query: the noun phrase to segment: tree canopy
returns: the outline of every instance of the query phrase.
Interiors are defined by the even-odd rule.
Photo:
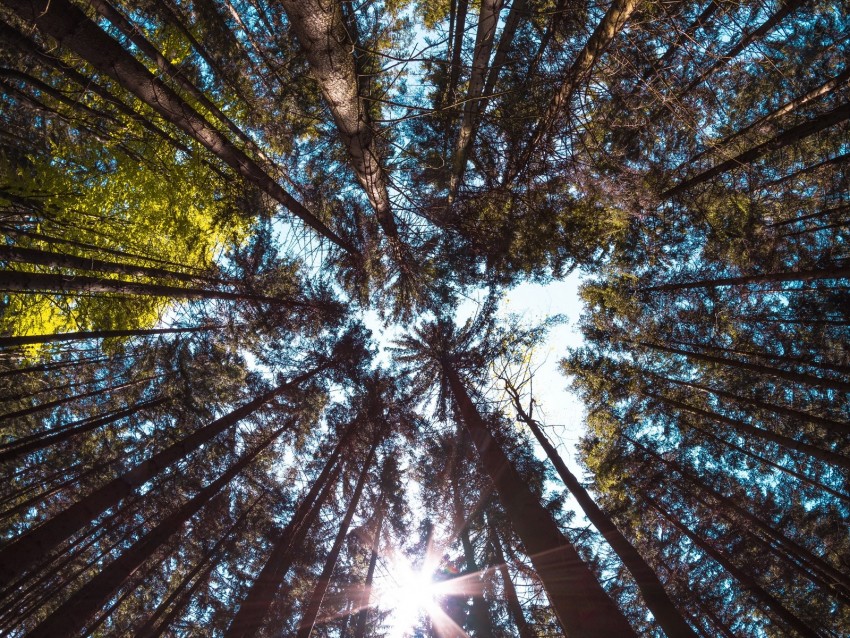
[[[35,637],[123,636],[519,638],[840,636],[850,632],[850,14],[841,0],[605,0],[599,3],[557,0],[0,0],[0,547],[0,634]],[[505,299],[518,285],[555,283],[580,276],[579,346],[551,338],[563,316],[534,321],[507,313]],[[564,381],[585,407],[577,449],[558,442],[565,426],[547,422],[545,404],[557,395],[538,375],[539,352],[555,350]]]

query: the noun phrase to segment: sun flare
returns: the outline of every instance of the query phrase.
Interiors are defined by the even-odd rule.
[[[423,615],[429,615],[435,610],[438,591],[438,583],[434,581],[432,573],[428,570],[416,570],[404,557],[396,556],[387,563],[387,572],[376,587],[374,604],[381,610],[389,612],[386,622],[389,631],[388,638],[402,638],[409,636]]]

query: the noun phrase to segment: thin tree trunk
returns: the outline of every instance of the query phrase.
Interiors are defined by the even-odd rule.
[[[198,284],[225,284],[221,280],[213,278],[172,271],[166,269],[107,261],[91,257],[82,257],[32,248],[8,245],[1,245],[0,250],[0,261],[18,262],[45,266],[56,269],[63,268],[120,274],[132,276],[170,279]]]
[[[139,384],[157,379],[165,375],[158,375],[156,376],[146,377],[114,386],[100,388],[87,392],[66,397],[43,403],[23,409],[0,415],[0,423],[20,419],[24,417],[51,409],[72,402],[92,397],[109,392],[119,391]]]
[[[96,277],[6,270],[0,272],[0,290],[30,294],[53,293],[71,295],[78,293],[108,293],[184,299],[217,299],[241,301],[257,301],[287,307],[303,307],[310,304],[299,301],[246,293],[210,289],[130,282]]]
[[[0,336],[0,347],[16,347],[24,345],[64,342],[71,341],[84,341],[88,340],[171,334],[180,334],[209,331],[222,328],[218,325],[206,325],[202,326],[154,329],[103,330],[35,335],[13,336]]]
[[[488,525],[491,535],[491,543],[497,563],[497,567],[501,577],[507,607],[517,632],[518,638],[534,638],[535,635],[528,623],[525,617],[505,559],[500,540],[491,522]]]
[[[349,527],[359,503],[368,474],[377,449],[378,440],[376,440],[369,452],[363,466],[355,488],[333,544],[328,554],[322,571],[303,614],[297,633],[295,638],[309,638],[316,622],[325,595],[330,584],[339,555],[347,536]]]
[[[461,125],[454,151],[449,190],[449,204],[453,200],[462,181],[473,138],[476,123],[484,101],[480,99],[484,91],[490,56],[502,3],[502,0],[481,0],[470,78],[464,105]]]
[[[590,495],[568,468],[537,422],[523,409],[518,392],[510,383],[506,381],[506,389],[511,396],[514,407],[520,419],[528,426],[556,469],[564,484],[576,500],[588,519],[605,539],[632,575],[641,593],[643,600],[668,638],[678,637],[697,638],[696,634],[673,603],[655,572],[629,541],[617,528],[608,515],[599,508]]]
[[[733,367],[783,379],[804,385],[829,388],[842,392],[850,392],[850,382],[823,378],[801,373],[792,372],[772,367],[739,361],[739,360],[698,353],[647,342],[635,342],[639,345],[652,349],[681,355],[694,360]]]
[[[215,438],[220,433],[242,420],[286,390],[316,375],[323,368],[316,368],[285,383],[203,427],[192,434],[162,450],[94,491],[65,510],[6,546],[0,553],[0,580],[8,581],[21,575],[43,556],[49,554],[62,542],[76,533],[92,520],[107,510],[115,506],[138,487],[148,482],[160,472],[174,463]]]
[[[836,265],[828,268],[813,269],[809,270],[781,272],[767,273],[734,277],[717,278],[692,282],[670,283],[638,289],[639,292],[673,291],[702,288],[713,288],[721,286],[730,286],[743,285],[767,282],[804,281],[840,279],[850,279],[850,267],[844,267]]]
[[[600,585],[593,573],[583,562],[550,515],[539,503],[493,438],[471,400],[453,365],[447,360],[442,360],[442,366],[463,421],[479,454],[483,467],[493,483],[503,505],[543,584],[553,608],[565,631],[572,638],[591,638],[635,635],[621,611]]]
[[[720,423],[728,425],[743,435],[751,435],[777,444],[791,451],[802,453],[822,461],[830,465],[850,470],[850,459],[834,452],[827,451],[815,446],[760,428],[751,425],[715,412],[702,409],[668,397],[650,392],[642,391],[641,394],[683,411]]]
[[[641,498],[660,514],[666,520],[706,554],[720,565],[761,603],[786,624],[802,636],[817,636],[817,634],[762,587],[757,582],[754,578],[733,563],[717,550],[666,511],[653,499],[644,492],[640,492]]]
[[[253,638],[261,628],[276,597],[280,586],[294,558],[293,552],[298,546],[330,494],[330,490],[339,472],[337,461],[343,447],[355,430],[356,422],[352,422],[335,447],[308,493],[303,498],[286,527],[278,532],[273,540],[271,551],[264,565],[256,577],[225,634],[225,638]]]
[[[528,163],[532,154],[545,139],[564,109],[568,109],[574,93],[588,77],[596,63],[625,25],[627,21],[639,4],[641,0],[615,0],[606,13],[566,74],[565,78],[551,100],[545,113],[534,129],[529,141],[516,156],[516,161],[511,161],[502,184],[507,185]]]
[[[371,591],[379,553],[382,528],[385,514],[385,495],[383,491],[382,492],[378,506],[378,516],[375,528],[375,534],[372,543],[370,558],[365,581],[363,587],[360,601],[358,601],[359,610],[357,614],[354,636],[354,638],[366,638],[367,618],[371,595]]]
[[[128,417],[140,411],[160,406],[172,398],[166,396],[136,404],[137,405],[94,418],[90,418],[57,428],[17,439],[9,443],[0,445],[0,463],[16,460],[28,454],[65,441],[78,434],[92,430]]]
[[[101,570],[85,585],[75,593],[28,634],[28,638],[73,638],[84,628],[95,612],[107,602],[117,588],[152,556],[223,488],[253,461],[255,457],[291,426],[287,424],[275,431],[253,450],[244,456],[217,479],[204,488],[130,547],[118,558]]]
[[[354,247],[337,235],[271,178],[261,167],[233,144],[173,91],[151,73],[118,43],[93,22],[79,9],[67,0],[53,0],[46,6],[39,0],[2,0],[4,4],[26,22],[35,24],[39,29],[88,62],[99,71],[109,76],[171,123],[201,144],[230,167],[286,208],[321,235],[347,252],[355,254]]]
[[[734,157],[722,162],[707,170],[678,184],[661,194],[660,198],[664,200],[674,197],[721,174],[734,169],[748,165],[766,154],[783,148],[842,122],[850,118],[850,103],[845,103],[808,121],[793,127],[760,144],[747,150]]]

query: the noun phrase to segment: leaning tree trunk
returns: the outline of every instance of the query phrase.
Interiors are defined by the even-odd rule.
[[[163,470],[208,442],[285,391],[312,377],[320,371],[321,366],[283,384],[211,423],[168,447],[97,489],[65,510],[6,546],[0,553],[0,580],[8,582],[24,573],[43,557],[49,554],[63,541],[75,534],[91,521],[107,510],[115,506],[138,487],[146,483]]]
[[[524,615],[516,589],[511,578],[499,537],[490,521],[488,526],[491,536],[491,543],[499,572],[501,577],[506,604],[519,638],[534,638],[535,635]]]
[[[370,601],[372,585],[377,564],[377,560],[379,553],[381,535],[385,513],[385,492],[382,490],[378,505],[378,514],[375,526],[375,532],[372,544],[369,563],[366,576],[361,594],[361,598],[358,602],[359,608],[356,619],[354,638],[365,638],[366,634],[368,609]]]
[[[379,223],[397,257],[403,261],[401,241],[391,207],[381,154],[375,143],[375,124],[370,117],[367,103],[360,96],[360,85],[353,49],[358,43],[353,42],[345,25],[339,0],[281,0],[289,19],[291,31],[298,40],[305,54],[312,73],[331,112],[342,143],[345,147],[356,175],[374,210]]]
[[[655,572],[629,541],[617,528],[608,515],[599,508],[590,495],[568,468],[537,422],[522,408],[519,396],[513,388],[509,386],[508,391],[520,419],[528,426],[556,469],[563,482],[591,523],[605,539],[629,571],[637,584],[645,603],[668,638],[680,637],[697,638],[696,634],[673,603]]]
[[[341,550],[348,533],[349,527],[359,503],[372,461],[377,449],[377,440],[371,448],[362,468],[355,488],[333,544],[326,559],[324,566],[304,612],[295,638],[309,638],[315,625],[325,595],[329,585]]]
[[[25,22],[34,24],[39,30],[79,56],[100,72],[110,77],[172,124],[197,141],[248,181],[277,201],[321,235],[347,252],[355,253],[354,247],[336,234],[276,182],[254,161],[205,120],[199,113],[183,100],[79,9],[68,0],[52,0],[47,4],[38,0],[1,0]]]
[[[844,279],[850,278],[850,267],[836,265],[832,267],[798,271],[766,273],[755,275],[719,278],[691,282],[671,283],[663,284],[639,289],[639,292],[674,291],[689,289],[706,288],[713,288],[723,286],[734,286],[770,282],[785,282],[790,281],[799,282],[819,280]]]
[[[201,326],[172,328],[84,331],[64,333],[0,337],[0,347],[15,347],[23,345],[27,345],[75,341],[157,335],[168,334],[179,334],[208,331],[221,328],[217,325],[205,325]]]
[[[288,423],[266,438],[258,447],[243,457],[216,480],[211,483],[132,545],[118,558],[99,571],[96,576],[55,610],[32,631],[26,635],[30,638],[71,638],[79,633],[94,615],[110,598],[116,589],[151,557],[222,489],[253,461],[256,456],[269,445],[285,430],[289,428]]]
[[[225,638],[253,638],[260,630],[276,597],[279,588],[294,559],[293,553],[299,546],[328,497],[340,469],[337,463],[342,449],[356,429],[356,422],[352,422],[335,447],[313,485],[296,509],[289,523],[274,538],[271,551],[264,565],[256,577],[225,634]]]
[[[635,636],[634,632],[614,601],[608,596],[593,574],[561,531],[550,514],[535,497],[490,433],[470,398],[452,363],[444,359],[442,366],[463,421],[479,454],[482,465],[493,483],[505,510],[543,584],[552,606],[566,633],[572,638],[590,638],[622,636]]]
[[[794,630],[800,635],[806,637],[819,635],[807,625],[760,585],[752,576],[735,564],[701,537],[692,531],[666,510],[644,491],[640,491],[640,496],[646,502],[676,529],[707,555],[719,564],[736,580],[773,614]]]

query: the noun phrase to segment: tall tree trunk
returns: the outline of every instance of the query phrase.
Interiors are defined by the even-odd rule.
[[[91,521],[107,510],[115,506],[138,487],[148,482],[163,470],[208,442],[282,393],[317,374],[323,368],[315,368],[274,389],[207,425],[190,435],[166,448],[95,490],[63,511],[6,546],[0,553],[0,580],[7,582],[23,573],[44,556],[49,554],[63,541],[75,534]]]
[[[164,396],[158,398],[138,403],[130,407],[112,412],[106,415],[86,419],[71,424],[32,435],[20,438],[0,446],[0,463],[16,460],[28,454],[65,441],[78,434],[92,430],[128,417],[141,411],[159,406],[171,400],[171,397]]]
[[[726,160],[703,172],[680,183],[661,194],[660,198],[664,200],[674,197],[721,174],[734,169],[746,166],[768,153],[781,149],[826,129],[850,119],[850,103],[846,103],[803,123],[792,127],[768,140],[749,149],[732,158]]]
[[[795,282],[837,279],[850,279],[850,267],[834,265],[826,268],[796,271],[767,273],[734,277],[717,278],[699,281],[663,284],[639,289],[640,292],[675,291],[689,289],[744,285],[768,282],[778,282],[795,281]]]
[[[171,334],[180,334],[209,331],[221,328],[217,325],[204,325],[202,326],[169,328],[85,331],[66,333],[14,336],[0,336],[0,347],[15,347],[26,345],[102,339]]]
[[[827,379],[807,374],[788,371],[764,365],[745,362],[739,360],[693,352],[649,342],[640,341],[635,344],[652,349],[681,355],[697,361],[719,364],[775,377],[810,386],[829,388],[845,393],[850,392],[850,382],[833,379]]]
[[[574,93],[588,77],[596,63],[625,25],[627,21],[639,4],[641,0],[614,0],[608,10],[567,72],[563,81],[552,98],[545,113],[536,126],[528,142],[516,156],[516,161],[510,161],[502,185],[508,185],[519,172],[523,170],[528,163],[533,153],[546,138],[564,109],[568,109]]]
[[[89,276],[71,275],[4,270],[0,272],[0,290],[10,292],[18,292],[30,294],[55,293],[61,294],[90,293],[108,293],[150,296],[183,299],[217,299],[241,301],[256,301],[286,307],[304,307],[310,304],[306,302],[253,294],[211,289],[130,282]]]
[[[367,626],[367,619],[373,581],[380,549],[380,542],[385,512],[385,493],[382,491],[378,506],[378,515],[375,527],[375,532],[371,547],[370,558],[364,583],[361,594],[361,598],[358,602],[359,610],[357,614],[354,634],[354,638],[365,638]]]
[[[641,498],[646,502],[674,527],[707,555],[719,564],[773,614],[800,635],[806,637],[811,637],[819,635],[794,614],[783,606],[781,602],[764,589],[753,577],[733,563],[724,555],[678,520],[674,515],[670,514],[651,497],[644,492],[640,492]]]
[[[744,435],[751,435],[777,444],[789,450],[805,454],[833,466],[850,470],[850,458],[820,448],[765,429],[759,428],[721,414],[699,408],[675,399],[650,392],[641,392],[644,396],[654,399],[677,409],[727,425]]]
[[[524,615],[515,587],[511,578],[500,540],[491,522],[487,522],[491,537],[491,544],[502,581],[506,604],[519,638],[534,638],[535,635]]]
[[[670,599],[663,585],[652,568],[618,529],[608,515],[597,506],[590,495],[568,468],[537,422],[523,409],[519,394],[510,383],[506,381],[506,388],[512,398],[513,405],[520,419],[528,426],[556,469],[564,484],[576,500],[588,519],[605,539],[632,575],[647,606],[666,635],[670,638],[678,637],[697,638],[696,634]]]
[[[485,471],[493,483],[501,501],[543,584],[553,608],[565,631],[572,638],[587,638],[603,636],[635,636],[634,632],[617,606],[608,596],[593,574],[560,530],[548,511],[538,502],[490,433],[471,400],[460,378],[450,361],[444,359],[441,363],[464,424],[469,432]]]
[[[163,375],[146,377],[121,384],[98,389],[50,401],[12,412],[0,415],[0,423],[20,419],[27,416],[52,409],[65,404],[111,392],[117,392],[162,377]]]
[[[337,462],[342,449],[356,429],[356,422],[352,422],[340,439],[311,488],[296,509],[286,527],[277,533],[273,541],[271,551],[264,565],[256,577],[225,634],[225,638],[253,638],[260,630],[276,597],[281,584],[294,559],[293,553],[299,546],[329,495],[340,469]]]
[[[297,633],[295,638],[309,638],[317,619],[325,595],[332,578],[335,567],[341,550],[347,536],[349,527],[359,503],[368,474],[377,449],[378,440],[376,439],[368,454],[361,471],[355,488],[333,544],[328,554],[322,571],[303,614]]]
[[[162,279],[170,279],[198,284],[224,284],[225,282],[215,278],[196,275],[159,268],[108,261],[92,257],[82,257],[32,248],[9,245],[1,245],[0,250],[0,261],[18,262],[45,266],[56,269],[65,268],[119,274],[140,277],[150,277]]]
[[[354,247],[340,237],[288,193],[255,162],[210,124],[172,90],[150,72],[117,42],[101,29],[79,9],[67,0],[52,0],[47,6],[39,0],[2,0],[4,4],[26,22],[34,24],[43,32],[84,59],[100,72],[109,76],[171,123],[202,145],[238,173],[287,209],[321,235],[347,252],[355,254]]]
[[[375,141],[377,127],[371,119],[368,106],[361,96],[361,89],[353,49],[358,43],[353,42],[346,28],[339,0],[281,0],[290,22],[290,27],[305,53],[312,73],[331,112],[341,140],[347,151],[356,175],[374,210],[378,221],[400,264],[406,263],[398,230],[391,208],[383,159]]]
[[[483,102],[480,98],[484,91],[489,61],[501,7],[503,0],[481,0],[470,78],[463,110],[461,126],[456,142],[449,188],[449,204],[453,200],[463,178],[475,128]]]
[[[285,430],[289,428],[289,423],[276,431],[253,450],[244,456],[217,479],[204,488],[121,554],[121,556],[102,569],[85,585],[75,593],[28,634],[29,638],[73,638],[84,628],[95,612],[106,603],[117,588],[152,556],[224,487],[252,462],[257,455],[269,445]]]

